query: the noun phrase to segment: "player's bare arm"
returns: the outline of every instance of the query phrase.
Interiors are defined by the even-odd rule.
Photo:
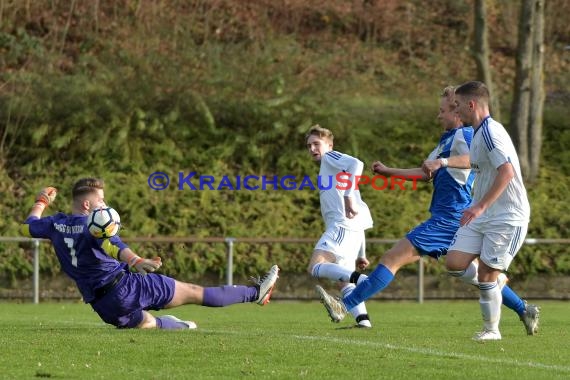
[[[349,219],[353,219],[358,213],[358,208],[353,200],[354,187],[350,186],[344,193],[344,202],[345,216]],[[355,158],[351,157],[349,166],[345,170],[346,173],[354,173],[354,177],[361,176],[363,171],[364,165],[361,161]]]
[[[345,214],[348,219],[351,219],[355,217],[358,213],[353,204],[353,198],[349,196],[345,196],[344,199]]]
[[[436,171],[442,167],[447,167],[463,169],[470,169],[470,163],[469,154],[465,154],[467,155],[453,156],[446,158],[441,158],[433,160],[425,160],[422,165],[422,169],[426,175],[427,175],[431,178]]]
[[[395,168],[388,167],[379,161],[375,161],[372,165],[372,169],[374,173],[386,176],[394,176],[404,178],[409,180],[413,180],[428,181],[432,179],[420,168],[411,168],[407,169]]]

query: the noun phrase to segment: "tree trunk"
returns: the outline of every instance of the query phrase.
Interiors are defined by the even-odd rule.
[[[532,39],[534,4],[536,0],[523,0],[522,2],[519,22],[517,52],[516,61],[516,73],[513,100],[511,112],[511,131],[513,135],[513,141],[518,153],[521,169],[524,177],[528,175],[529,167],[528,138],[528,130],[530,94],[530,71],[532,55]]]
[[[489,60],[490,52],[488,37],[486,18],[487,18],[485,0],[476,0],[474,7],[474,21],[475,27],[474,50],[474,54],[477,70],[477,79],[485,83],[490,93],[491,97],[490,111],[494,119],[501,121],[499,96],[493,85],[491,68]]]
[[[543,71],[544,61],[544,16],[545,0],[535,0],[533,46],[533,52],[531,78],[530,104],[529,117],[529,127],[530,131],[529,140],[529,166],[528,181],[533,182],[538,178],[539,172],[541,147],[542,143],[543,110],[544,98],[544,75]]]

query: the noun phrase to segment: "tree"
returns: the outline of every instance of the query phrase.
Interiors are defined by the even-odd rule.
[[[543,112],[544,96],[544,76],[543,72],[544,62],[544,12],[545,0],[535,0],[535,28],[533,36],[533,63],[531,67],[531,80],[530,107],[529,112],[530,140],[529,144],[530,164],[528,176],[528,180],[532,182],[538,178],[542,140]]]
[[[519,20],[518,36],[516,60],[516,71],[513,100],[511,111],[511,128],[515,147],[517,148],[521,169],[525,177],[529,167],[528,142],[528,121],[530,98],[530,69],[532,53],[532,49],[533,5],[536,0],[523,0],[522,2]]]
[[[498,120],[501,120],[500,111],[500,104],[498,95],[494,88],[489,60],[489,52],[490,50],[488,40],[487,24],[486,22],[487,16],[485,0],[476,0],[474,7],[475,40],[474,43],[474,54],[477,70],[477,79],[485,83],[491,95],[491,102],[490,107],[493,117]]]
[[[511,111],[511,127],[514,143],[517,148],[522,172],[526,180],[533,181],[537,178],[540,159],[542,124],[542,112],[544,99],[543,80],[543,44],[544,22],[544,0],[525,0],[522,2],[519,23],[516,62],[516,72],[513,101]]]

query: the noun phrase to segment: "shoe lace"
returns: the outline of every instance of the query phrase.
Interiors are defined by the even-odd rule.
[[[340,297],[336,296],[335,296],[331,298],[333,298],[335,302],[332,303],[334,308],[336,312],[340,312],[341,313],[345,312],[346,308],[343,301]]]
[[[249,277],[249,281],[254,283],[256,285],[260,285],[268,278],[272,275],[273,275],[273,270],[270,270],[270,271],[266,273],[262,276],[251,276]]]
[[[256,285],[260,285],[269,277],[271,273],[269,272],[261,276],[251,276],[249,277],[249,281],[254,283]]]
[[[259,276],[250,276],[249,279],[249,281],[253,283],[255,285],[259,285],[261,284],[263,280],[266,276],[263,277],[263,278]]]

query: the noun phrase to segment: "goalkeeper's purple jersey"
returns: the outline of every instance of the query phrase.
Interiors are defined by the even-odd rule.
[[[126,263],[121,263],[105,252],[103,245],[106,240],[93,238],[86,227],[87,215],[68,215],[60,212],[54,215],[41,218],[29,217],[24,223],[29,225],[29,232],[32,237],[50,239],[63,271],[76,282],[85,302],[88,303],[94,300],[94,290],[101,287],[114,279],[120,271],[125,271]],[[117,235],[107,240],[120,250],[128,247]]]

